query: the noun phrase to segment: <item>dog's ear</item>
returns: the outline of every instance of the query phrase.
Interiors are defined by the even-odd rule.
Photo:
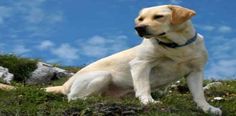
[[[168,9],[169,7],[172,11],[172,16],[171,23],[175,25],[176,24],[180,24],[186,21],[192,17],[192,16],[196,15],[195,11],[185,8],[181,7],[182,6],[172,5],[168,5]]]

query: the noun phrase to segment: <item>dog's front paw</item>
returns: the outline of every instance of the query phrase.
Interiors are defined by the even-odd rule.
[[[150,96],[143,96],[139,97],[139,98],[142,103],[142,104],[146,105],[152,103],[153,104],[157,103],[161,103],[161,101],[156,101]]]
[[[212,106],[212,108],[211,106],[208,110],[208,112],[214,115],[221,116],[222,114],[222,112],[220,108],[217,108]]]
[[[209,113],[217,116],[221,116],[222,114],[222,112],[220,108],[212,107],[214,106],[211,106],[203,108],[203,110],[205,113]]]

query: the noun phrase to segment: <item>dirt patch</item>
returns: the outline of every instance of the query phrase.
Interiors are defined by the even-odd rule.
[[[113,116],[118,116],[116,115],[123,116],[137,116],[139,112],[143,111],[143,108],[136,106],[131,106],[120,104],[115,103],[111,104],[99,103],[94,105],[93,105],[85,109],[81,109],[73,107],[65,110],[64,115],[69,116],[87,115],[96,115]]]

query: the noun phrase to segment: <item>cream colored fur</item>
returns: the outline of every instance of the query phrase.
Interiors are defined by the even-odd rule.
[[[2,84],[0,82],[0,89],[3,90],[11,90],[15,88],[16,87],[14,87],[10,85]]]
[[[135,21],[137,26],[140,25],[148,25],[148,32],[152,34],[147,36],[145,35],[141,44],[127,50],[115,54],[99,60],[87,66],[78,72],[61,86],[50,87],[46,88],[47,92],[67,94],[69,100],[84,99],[88,96],[96,94],[108,95],[116,97],[120,97],[126,95],[127,93],[134,92],[136,97],[144,104],[153,103],[157,102],[151,97],[151,90],[166,85],[183,77],[187,77],[187,83],[193,96],[193,99],[200,108],[205,112],[209,112],[217,115],[221,115],[221,110],[210,105],[205,99],[202,86],[204,66],[207,61],[207,52],[204,45],[203,36],[199,34],[197,35],[197,39],[193,44],[178,48],[169,48],[158,44],[156,38],[164,42],[174,42],[180,45],[185,43],[188,39],[193,37],[196,32],[189,19],[196,13],[193,11],[179,6],[169,5],[164,5],[162,6],[152,7],[143,9]],[[164,17],[157,19],[153,19],[153,15],[163,15]],[[166,35],[160,37],[156,36],[162,32],[166,32]],[[181,17],[177,19],[173,18],[173,15],[177,16],[181,16],[185,19],[180,19]]]

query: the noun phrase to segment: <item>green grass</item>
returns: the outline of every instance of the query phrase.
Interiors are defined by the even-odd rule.
[[[27,58],[17,57],[19,56],[8,54],[10,55],[6,54],[0,54],[0,66],[2,66],[9,69],[9,72],[14,74],[14,81],[19,82],[25,82],[26,79],[29,78],[30,75],[32,71],[34,71],[37,67],[37,62],[38,60],[31,59]]]
[[[62,116],[66,115],[75,116],[79,115],[84,116],[97,115],[101,116],[106,115],[108,116],[113,115],[117,116],[120,115],[130,115],[153,116],[207,116],[210,114],[206,114],[199,110],[196,105],[193,101],[191,96],[187,90],[186,92],[186,84],[182,80],[180,89],[171,89],[171,92],[164,96],[160,96],[157,92],[153,94],[154,98],[160,100],[163,104],[152,104],[145,106],[140,104],[139,100],[132,96],[128,96],[120,99],[108,97],[94,96],[90,97],[85,100],[79,100],[68,102],[66,96],[47,93],[40,89],[50,85],[40,85],[35,86],[25,85],[23,82],[28,78],[30,73],[36,68],[36,64],[38,60],[35,60],[18,57],[14,55],[0,55],[0,66],[3,66],[9,68],[9,71],[15,75],[15,81],[14,85],[17,86],[17,89],[10,91],[4,91],[0,90],[0,116],[33,116],[37,115],[42,116]],[[223,116],[236,116],[236,80],[231,81],[222,81],[223,85],[216,88],[211,88],[210,90],[204,91],[208,102],[214,106],[222,107],[223,112]],[[62,78],[59,80],[54,80],[51,85],[60,85],[64,83],[68,78]],[[76,72],[82,67],[62,67],[72,72]],[[221,101],[213,101],[213,97],[222,97],[225,99]],[[210,83],[212,81],[204,81],[204,84]],[[180,91],[181,87],[183,91]]]
[[[119,115],[124,114],[150,116],[186,116],[200,116],[209,115],[204,113],[196,107],[196,105],[193,101],[191,95],[187,92],[180,94],[176,89],[172,89],[171,92],[166,95],[159,98],[153,93],[156,99],[158,99],[163,102],[162,104],[151,104],[147,106],[143,106],[136,98],[129,96],[120,99],[108,97],[94,96],[90,97],[85,100],[79,100],[73,101],[68,103],[66,96],[47,93],[40,89],[44,86],[24,86],[18,83],[17,86],[19,87],[15,90],[9,91],[0,91],[0,116],[19,115],[29,116],[36,115],[49,115],[53,116],[68,115]],[[205,92],[207,99],[209,103],[215,106],[222,107],[223,115],[227,116],[231,116],[236,115],[236,81],[223,81],[223,85],[216,88],[213,88]],[[55,81],[52,85],[59,85],[63,83],[66,79],[65,77],[64,79]],[[212,99],[217,96],[225,98],[221,101],[212,101]]]

